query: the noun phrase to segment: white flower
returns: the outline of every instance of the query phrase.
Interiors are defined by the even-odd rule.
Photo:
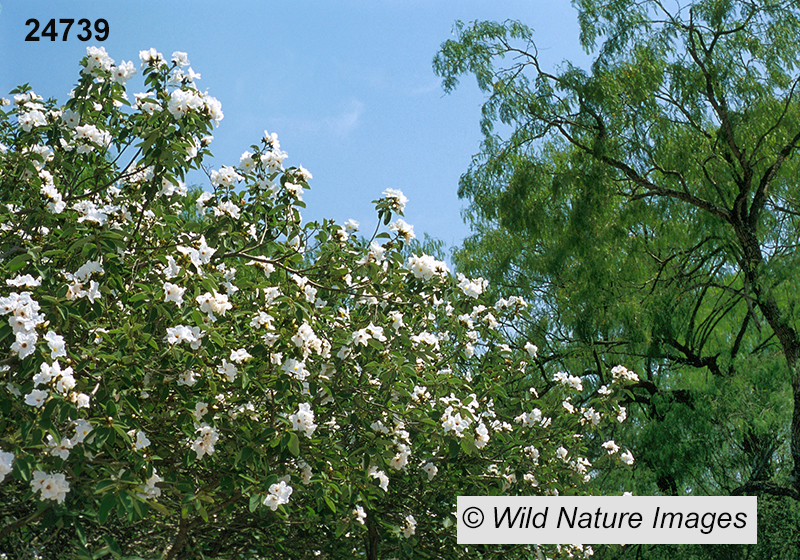
[[[227,214],[229,216],[234,219],[238,219],[240,216],[240,208],[236,204],[231,201],[225,201],[220,203],[213,208],[214,214],[217,217]]]
[[[69,485],[63,473],[55,473],[51,474],[39,470],[35,470],[30,484],[34,492],[41,492],[41,500],[51,499],[63,504],[67,493],[70,491]]]
[[[227,362],[227,360],[223,359],[221,364],[217,366],[217,371],[222,374],[227,376],[229,381],[232,383],[235,381],[238,371],[235,365],[231,363]]]
[[[46,340],[51,351],[51,359],[55,359],[59,357],[66,357],[66,354],[64,338],[51,330],[43,337]]]
[[[216,187],[220,186],[233,187],[235,183],[243,180],[243,177],[236,172],[235,168],[227,166],[223,166],[217,171],[212,171],[210,177],[212,185]]]
[[[181,307],[183,302],[183,296],[187,288],[173,284],[169,282],[165,282],[163,286],[165,294],[164,298],[166,302],[172,301],[179,307]],[[174,259],[173,262],[174,265]]]
[[[132,61],[127,62],[123,61],[116,67],[112,68],[112,79],[120,85],[125,85],[128,79],[130,79],[137,71],[134,66]]]
[[[314,422],[314,413],[311,409],[309,403],[301,403],[296,413],[289,416],[288,418],[292,425],[292,429],[298,431],[303,431],[309,439],[311,438],[317,426]]]
[[[621,365],[617,365],[611,369],[612,376],[615,381],[619,380],[635,382],[639,382],[639,378],[637,374],[628,370],[628,369]]]
[[[12,279],[6,279],[6,284],[10,286],[19,287],[25,286],[26,287],[37,287],[41,285],[42,276],[37,277],[39,278],[34,279],[32,275],[28,274],[23,275],[19,275]]]
[[[75,443],[68,438],[61,438],[60,442],[56,441],[52,434],[47,434],[47,439],[46,444],[49,449],[49,453],[54,456],[58,456],[62,459],[66,460],[69,456],[71,450]]]
[[[413,226],[408,224],[402,219],[397,219],[396,221],[389,224],[388,226],[391,231],[397,232],[399,236],[403,237],[406,242],[410,241],[416,237],[413,230]]]
[[[161,489],[157,485],[157,483],[162,481],[162,479],[154,470],[153,475],[146,480],[146,485],[142,488],[142,492],[137,495],[145,499],[154,499],[160,497],[161,493]]]
[[[568,454],[568,450],[566,449],[562,446],[560,446],[556,451],[556,453],[557,457],[565,461],[566,461],[566,457]]]
[[[139,52],[139,57],[142,62],[142,66],[151,65],[157,68],[158,67],[164,65],[165,63],[163,55],[155,50],[153,47],[148,50]]]
[[[306,379],[309,374],[305,367],[305,363],[289,358],[281,367],[282,370],[296,379],[303,381]]]
[[[367,474],[371,477],[379,480],[379,487],[383,489],[386,493],[388,490],[389,478],[382,470],[378,470],[377,466],[371,466]]]
[[[139,430],[136,434],[136,438],[134,444],[135,449],[138,450],[142,449],[150,445],[151,442],[143,431]]]
[[[178,377],[177,384],[187,386],[193,386],[197,381],[196,376],[197,376],[196,372],[188,370],[181,373]]]
[[[92,426],[87,420],[83,419],[78,419],[75,423],[75,436],[71,439],[74,444],[82,443],[92,430]]]
[[[273,511],[277,509],[278,506],[289,502],[289,498],[293,491],[292,487],[287,485],[285,481],[282,480],[278,483],[272,484],[269,489],[269,495],[263,499],[263,504],[270,507]]]
[[[391,206],[394,211],[402,213],[408,200],[400,190],[388,188],[382,192],[383,197],[390,201]]]
[[[252,357],[244,348],[239,348],[241,349],[231,351],[230,360],[233,362],[240,364]]]
[[[562,384],[570,387],[578,391],[582,391],[582,381],[579,377],[570,375],[564,372],[559,372],[554,375],[553,380]]]
[[[364,525],[367,517],[366,513],[361,505],[357,505],[355,509],[351,513],[356,517],[356,521],[362,525]]]
[[[620,455],[620,459],[625,463],[628,465],[632,465],[634,462],[634,458],[631,452],[630,451],[626,451]]]
[[[355,344],[360,344],[367,347],[368,341],[371,337],[370,333],[365,329],[361,329],[353,333],[352,339]]]
[[[244,172],[249,172],[254,170],[255,166],[255,162],[253,158],[253,154],[249,151],[245,151],[241,156],[238,168]]]
[[[192,349],[198,349],[201,344],[200,338],[205,334],[197,327],[190,327],[183,325],[177,325],[179,326],[167,328],[167,333],[164,339],[167,342],[174,345],[184,342],[188,342]]]
[[[395,331],[399,331],[402,326],[404,326],[403,319],[403,314],[398,311],[390,311],[389,316],[392,321],[392,326]]]
[[[607,450],[608,454],[610,455],[615,453],[619,450],[619,446],[612,440],[611,440],[604,442],[601,447]]]
[[[21,330],[15,333],[15,341],[11,346],[12,352],[17,353],[19,358],[23,359],[35,352],[35,345],[38,340],[38,334],[34,331],[26,332]]]
[[[466,296],[473,298],[478,298],[478,297],[488,285],[488,282],[482,278],[478,278],[473,280],[466,277],[462,274],[458,272],[457,276],[458,282],[458,286]]]
[[[347,233],[353,233],[357,231],[358,231],[360,224],[359,222],[353,219],[349,219],[344,225]]]
[[[196,404],[194,413],[195,419],[198,423],[202,421],[203,418],[209,411],[208,403],[206,403],[201,401]]]
[[[526,342],[524,349],[529,355],[532,358],[536,358],[537,356],[538,351],[538,347],[530,342]]]
[[[408,260],[406,266],[412,273],[415,277],[427,281],[431,279],[436,275],[444,277],[449,273],[449,270],[444,262],[438,261],[433,257],[429,255],[424,255],[420,256],[412,255]]]
[[[172,55],[171,59],[177,66],[182,67],[188,66],[190,64],[187,53],[179,51],[174,51]]]
[[[406,525],[403,531],[403,536],[406,538],[410,538],[413,534],[414,536],[417,523],[413,515],[410,514],[405,517]]]
[[[430,462],[425,462],[420,468],[425,472],[427,476],[429,481],[435,477],[438,472],[438,467],[434,463]]]
[[[2,482],[6,475],[12,472],[13,468],[13,463],[15,456],[13,453],[0,450],[0,482]]]
[[[295,183],[287,182],[284,186],[291,196],[297,200],[302,202],[303,186]]]
[[[33,389],[30,393],[26,395],[25,400],[26,404],[38,408],[42,407],[49,394],[49,392],[37,389]]]
[[[205,455],[212,455],[215,450],[214,445],[218,440],[218,433],[216,429],[206,424],[197,427],[197,431],[200,432],[200,436],[192,443],[191,448],[196,452],[199,461]]]

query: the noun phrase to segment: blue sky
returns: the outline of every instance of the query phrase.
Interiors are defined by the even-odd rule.
[[[440,45],[451,37],[454,21],[519,19],[533,28],[544,64],[553,66],[565,59],[579,61],[587,59],[579,47],[576,13],[568,0],[486,1],[459,0],[305,1],[287,2],[257,1],[117,1],[0,0],[0,96],[27,81],[39,95],[65,100],[79,73],[78,63],[89,45],[104,46],[114,61],[132,60],[139,69],[138,51],[153,47],[168,56],[175,50],[187,52],[193,69],[203,75],[196,85],[221,101],[225,117],[214,133],[212,167],[238,164],[239,156],[267,130],[278,133],[282,148],[290,154],[285,165],[302,165],[314,174],[303,219],[359,220],[364,231],[373,229],[376,220],[371,202],[386,188],[401,189],[410,200],[405,217],[420,238],[424,232],[454,247],[470,232],[460,217],[466,202],[457,198],[458,177],[465,172],[480,143],[479,117],[483,98],[472,78],[466,79],[455,93],[445,96],[430,64]],[[105,18],[111,30],[105,42],[76,40],[77,24],[67,40],[26,42],[29,18],[37,18],[43,27],[50,18]],[[128,83],[129,96],[143,89],[135,78]],[[204,174],[192,176],[190,182],[207,184]]]

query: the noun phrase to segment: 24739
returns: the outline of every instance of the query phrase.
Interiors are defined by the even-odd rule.
[[[77,24],[80,29],[73,35],[82,41],[88,41],[92,39],[94,30],[94,39],[101,42],[108,38],[109,30],[109,25],[106,19],[99,18],[93,22],[86,18],[77,20]],[[40,23],[38,19],[33,18],[26,20],[26,26],[31,26],[33,27],[26,37],[24,41],[40,41],[40,35],[49,39],[54,42],[59,35],[55,18],[49,20],[45,25],[39,34]],[[67,41],[71,29],[76,20],[71,18],[62,18],[58,20],[59,29],[63,29],[61,36],[63,41]]]

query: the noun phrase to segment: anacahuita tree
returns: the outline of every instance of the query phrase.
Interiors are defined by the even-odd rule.
[[[78,83],[65,106],[38,96],[29,87],[18,88],[0,113],[0,474],[0,558],[268,558],[491,557],[497,549],[456,546],[454,510],[457,495],[579,493],[594,472],[634,463],[633,454],[597,435],[625,418],[617,402],[637,376],[620,365],[603,393],[586,405],[564,408],[582,389],[580,378],[544,368],[535,346],[512,328],[529,307],[520,297],[487,299],[485,280],[451,276],[444,262],[410,251],[413,229],[401,218],[407,199],[390,188],[376,202],[378,226],[371,236],[357,236],[358,224],[302,223],[300,211],[312,175],[301,167],[286,167],[276,134],[267,134],[234,165],[207,171],[213,191],[188,190],[182,180],[208,156],[212,126],[223,118],[219,101],[198,90],[185,53],[175,52],[169,61],[154,50],[140,52],[147,91],[128,98],[124,85],[137,70],[131,62],[116,64],[102,48],[89,47]],[[509,557],[529,557],[535,546],[505,551]]]
[[[758,548],[683,550],[679,554],[719,557],[797,558],[800,490],[800,338],[798,334],[798,150],[800,143],[800,6],[796,1],[766,0],[673,2],[620,0],[576,0],[583,48],[594,56],[590,69],[564,63],[556,70],[542,66],[530,27],[518,22],[457,24],[456,38],[444,43],[433,64],[450,92],[464,74],[472,74],[488,97],[483,109],[484,143],[460,185],[460,195],[472,200],[467,214],[474,232],[454,259],[462,272],[487,278],[493,291],[512,289],[530,299],[534,311],[523,333],[541,347],[540,361],[583,373],[587,399],[608,377],[608,364],[622,361],[644,373],[628,399],[635,421],[626,431],[638,460],[631,479],[607,477],[597,481],[605,489],[631,483],[636,493],[759,494],[762,531]],[[654,558],[661,552],[630,546],[631,554]]]

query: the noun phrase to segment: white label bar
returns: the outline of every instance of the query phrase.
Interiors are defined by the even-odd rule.
[[[457,501],[457,543],[462,544],[757,544],[757,497],[726,497],[605,496],[544,497],[504,496],[484,497],[474,496],[458,496]]]

